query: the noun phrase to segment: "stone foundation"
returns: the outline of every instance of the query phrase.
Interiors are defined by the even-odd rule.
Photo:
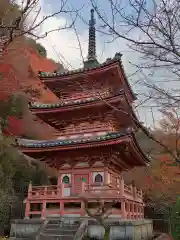
[[[148,240],[152,238],[153,234],[153,225],[151,220],[130,220],[132,221],[124,220],[118,220],[110,218],[106,222],[106,224],[110,225],[110,240]],[[16,239],[20,240],[31,239],[36,235],[41,226],[43,221],[38,219],[32,219],[28,220],[16,220],[12,221],[10,238],[11,240]],[[89,219],[88,228],[87,234],[90,238],[99,240],[103,239],[104,233],[104,228],[96,223],[94,220]],[[73,224],[71,223],[78,220],[76,218],[62,218],[62,222],[63,221],[69,222],[69,224]],[[79,221],[81,219],[79,217],[78,219]]]
[[[107,222],[107,224],[111,225],[110,232],[110,240],[144,240],[151,239],[153,236],[153,225],[151,220],[139,220],[123,221],[125,220],[117,221],[116,222],[110,219]],[[102,226],[94,225],[89,224],[88,229],[88,236],[93,239],[99,239],[99,240],[103,239],[104,234],[105,230]]]
[[[43,222],[43,220],[37,219],[32,219],[28,220],[12,220],[11,227],[10,235],[10,239],[15,239],[13,238],[22,239],[30,238],[35,237]]]

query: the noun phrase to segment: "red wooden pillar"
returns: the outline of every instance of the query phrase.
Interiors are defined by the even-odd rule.
[[[74,194],[75,192],[75,175],[73,172],[71,175],[71,193]]]
[[[42,204],[41,217],[43,220],[46,218],[46,207],[47,193],[47,187],[45,187],[44,190],[44,198]]]
[[[42,207],[41,218],[44,220],[46,217],[46,200],[47,199],[43,200]]]
[[[126,214],[125,201],[122,201],[121,204],[121,210],[122,218],[125,219],[126,219]]]
[[[133,197],[136,201],[137,197],[137,190],[135,185],[133,185]]]
[[[92,168],[89,173],[89,185],[93,184],[93,175]]]
[[[83,216],[85,215],[85,204],[82,200],[81,205],[80,215]],[[85,191],[86,183],[85,182],[81,182],[81,193],[83,197],[85,195]]]
[[[84,195],[85,193],[85,187],[86,183],[85,182],[81,182],[81,194]]]
[[[64,214],[64,201],[60,201],[60,215],[63,216]]]
[[[82,200],[81,205],[80,215],[83,216],[85,215],[85,204]]]
[[[119,196],[120,195],[121,197],[121,188],[120,181],[118,179],[117,186],[117,196]]]
[[[124,180],[125,179],[121,178],[120,185],[121,196],[124,196]]]
[[[137,207],[137,217],[139,220],[140,216],[140,206],[138,202]]]
[[[104,184],[107,185],[108,183],[108,170],[109,169],[105,168],[104,175]]]
[[[135,203],[135,217],[137,220],[138,216],[138,205],[139,204]]]
[[[131,217],[130,208],[130,204],[131,203],[127,202],[127,218],[130,219]]]
[[[61,183],[60,188],[60,196],[63,197],[64,195],[64,183]]]
[[[28,191],[28,196],[26,200],[25,213],[25,218],[29,218],[30,212],[30,203],[29,199],[32,195],[32,185],[30,181]]]
[[[32,195],[32,185],[30,181],[28,191],[28,197],[29,199]]]
[[[144,218],[144,204],[142,207],[142,218]]]
[[[25,219],[29,219],[30,211],[30,203],[28,199],[28,197],[26,201],[25,212]]]
[[[132,212],[131,210],[132,215],[132,219],[135,219],[134,207],[134,203],[132,203]]]
[[[61,180],[61,175],[62,174],[58,173],[58,178],[57,185],[60,186],[62,181]]]

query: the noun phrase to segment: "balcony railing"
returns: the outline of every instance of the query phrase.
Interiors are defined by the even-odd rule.
[[[83,94],[78,96],[71,96],[63,97],[63,102],[61,99],[61,102],[57,103],[53,103],[49,104],[34,102],[30,103],[29,106],[30,108],[34,108],[39,109],[37,108],[44,109],[49,109],[53,108],[66,107],[71,105],[75,105],[85,103],[92,102],[97,100],[101,100],[101,98],[106,99],[106,98],[115,97],[121,94],[122,94],[123,90],[121,88],[120,90],[114,91],[107,91],[94,93],[88,94],[87,95]]]
[[[115,186],[111,184],[105,184],[101,185],[95,184],[87,184],[83,182],[82,182],[81,186],[77,189],[73,186],[69,184],[63,184],[63,183],[58,186],[53,185],[51,186],[35,186],[29,185],[28,195],[28,199],[30,200],[53,199],[72,198],[76,198],[81,195],[85,195],[89,198],[97,196],[101,198],[119,198],[124,197],[128,199],[135,200],[142,202],[143,194],[142,196],[142,191],[131,185],[127,185],[122,182],[124,181],[121,181],[119,185]]]
[[[99,132],[99,135],[103,135],[109,132],[116,132],[120,130],[119,128],[115,127],[115,125],[103,126],[91,125],[93,126],[83,126],[77,129],[77,128],[70,127],[65,130],[64,129],[60,132],[62,133],[57,133],[56,136],[60,138],[61,137],[62,139],[66,139],[74,136],[74,138],[80,137],[84,137],[84,135],[89,134],[89,136],[97,135]]]

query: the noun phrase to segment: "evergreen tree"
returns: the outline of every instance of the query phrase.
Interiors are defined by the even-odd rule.
[[[179,240],[180,238],[180,197],[179,197],[176,202],[176,203],[172,209],[171,215],[172,227],[172,231],[173,239],[175,240]]]

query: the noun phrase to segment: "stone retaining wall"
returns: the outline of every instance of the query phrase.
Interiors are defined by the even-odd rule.
[[[29,220],[13,220],[11,224],[10,239],[23,238],[21,239],[31,238],[35,236],[42,225],[43,224],[43,220],[37,219],[33,219]]]
[[[110,227],[110,240],[145,240],[150,239],[153,235],[153,225],[151,220],[136,220],[126,221],[122,220],[108,219],[105,223],[112,227]],[[34,237],[40,228],[43,222],[43,221],[38,219],[36,220],[31,219],[29,220],[16,220],[12,221],[11,228],[10,238],[11,240],[16,239],[21,240]],[[89,220],[88,228],[87,233],[88,237],[89,237],[93,239],[99,239],[99,240],[103,239],[104,233],[105,231],[103,227],[99,225],[93,220]],[[78,219],[74,218],[74,222]],[[71,221],[73,221],[73,218],[71,218]]]
[[[109,220],[109,225],[111,225],[110,232],[110,240],[141,240],[143,239],[144,240],[152,238],[153,234],[152,220],[135,220],[133,221],[122,221],[111,223]],[[103,227],[102,226],[94,225],[89,225],[88,228],[88,236],[93,239],[99,239],[99,240],[103,239],[104,233],[105,231]]]

